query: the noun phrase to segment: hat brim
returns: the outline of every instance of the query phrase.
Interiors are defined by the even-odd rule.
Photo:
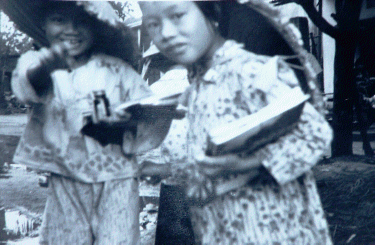
[[[0,1],[0,7],[5,14],[14,22],[19,30],[25,33],[36,41],[39,45],[43,46],[47,46],[48,42],[45,36],[44,32],[41,28],[39,23],[41,14],[40,11],[40,4],[43,2],[40,0],[35,0],[31,1],[23,0],[14,0],[10,1]]]

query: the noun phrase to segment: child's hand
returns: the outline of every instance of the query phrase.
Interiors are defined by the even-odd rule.
[[[68,68],[66,60],[67,53],[65,44],[61,43],[59,44],[53,45],[49,48],[43,48],[36,52],[36,56],[33,64],[30,65],[27,70],[27,77],[34,88],[38,96],[42,96],[49,92],[51,88],[52,82],[50,73],[57,69]]]
[[[141,163],[140,169],[140,173],[141,177],[144,176],[158,176],[161,178],[166,178],[170,176],[171,176],[170,165],[171,164],[157,164],[153,162],[149,161],[145,161]]]
[[[115,110],[115,115],[122,121],[129,121],[131,119],[132,115],[132,114],[124,110],[117,110],[116,112]]]
[[[36,67],[45,68],[49,73],[57,69],[65,69],[69,67],[68,65],[67,58],[67,48],[66,44],[62,42],[63,43],[54,44],[49,48],[44,48],[40,49],[38,53],[39,62],[40,63],[35,65]]]
[[[149,161],[145,161],[141,163],[140,172],[141,180],[145,180],[148,184],[155,185],[161,182],[161,180],[166,178],[170,176],[171,174],[169,169],[169,164],[157,164]]]
[[[236,154],[226,154],[228,155],[215,156],[199,155],[195,157],[196,162],[204,173],[210,176],[216,176],[224,172],[246,172],[252,170],[257,170],[261,165],[260,161],[254,156],[249,156],[244,158],[240,157]]]

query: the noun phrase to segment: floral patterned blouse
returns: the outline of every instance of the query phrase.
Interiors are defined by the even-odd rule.
[[[197,244],[252,244],[256,245],[267,244],[331,244],[328,226],[311,169],[328,149],[332,138],[332,131],[324,116],[317,112],[310,103],[306,103],[299,121],[292,131],[253,153],[261,161],[264,171],[243,186],[217,197],[203,206],[191,206],[191,213]],[[188,70],[191,86],[186,93],[189,125],[188,136],[188,161],[194,166],[194,156],[205,153],[207,133],[212,128],[256,112],[299,85],[294,73],[283,60],[277,57],[272,58],[258,55],[245,51],[242,46],[234,41],[228,40],[214,55],[209,68],[204,64],[196,64]],[[184,169],[187,175],[196,174],[189,168],[177,169],[179,176]]]
[[[53,86],[49,89],[48,93],[40,96],[32,87],[26,76],[27,69],[35,62],[36,51],[29,51],[20,58],[12,77],[12,89],[16,96],[21,100],[33,105],[33,109],[24,133],[20,141],[14,157],[14,161],[42,171],[46,171],[74,178],[83,182],[92,183],[116,179],[136,177],[138,173],[138,165],[134,156],[124,157],[120,145],[109,144],[104,146],[92,138],[84,135],[80,132],[84,124],[83,113],[92,111],[93,105],[92,91],[104,89],[111,105],[115,106],[126,101],[137,99],[152,95],[151,90],[131,66],[119,59],[102,54],[93,55],[86,64],[71,71],[65,70],[56,70],[51,74]]]

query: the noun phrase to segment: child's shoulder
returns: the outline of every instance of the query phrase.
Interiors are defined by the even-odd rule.
[[[278,56],[269,56],[255,53],[245,50],[242,45],[237,44],[234,42],[231,49],[228,49],[229,56],[232,58],[227,60],[229,61],[228,66],[231,71],[241,74],[247,74],[256,73],[264,69],[264,67],[269,68],[275,67],[278,73],[286,73],[291,71],[291,69],[287,63],[286,63],[282,57]]]
[[[220,71],[225,73],[225,70],[230,73],[235,73],[239,75],[246,75],[255,74],[265,65],[272,59],[272,57],[264,55],[254,53],[244,49],[242,45],[232,40],[228,40],[225,44],[223,49],[221,52],[222,58],[224,62],[221,62],[221,69],[223,64],[225,69]]]
[[[226,64],[224,68],[220,68],[220,74],[224,77],[228,77],[228,74],[234,75],[234,74],[238,77],[242,77],[247,79],[250,78],[251,80],[255,79],[265,81],[270,80],[267,78],[272,78],[272,80],[280,80],[286,83],[294,86],[298,83],[295,76],[294,72],[284,60],[281,56],[270,56],[258,54],[245,50],[243,46],[233,41],[234,42],[229,44],[226,50],[224,56],[226,56]]]

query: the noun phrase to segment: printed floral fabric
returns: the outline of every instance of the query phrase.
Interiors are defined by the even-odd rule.
[[[63,177],[56,175],[49,176],[49,183],[48,196],[39,234],[39,244],[44,245],[62,245],[85,244],[112,244],[131,245],[140,244],[140,235],[138,210],[140,205],[138,195],[139,191],[138,186],[138,182],[136,179],[116,180],[90,184]]]
[[[31,104],[33,108],[28,124],[19,144],[14,157],[14,161],[40,170],[52,172],[88,183],[92,183],[116,179],[133,177],[137,175],[138,167],[134,156],[124,157],[121,151],[121,146],[109,144],[104,147],[91,137],[82,135],[80,131],[84,124],[84,113],[93,111],[93,102],[92,91],[99,90],[105,91],[112,107],[124,102],[141,98],[151,95],[152,93],[148,86],[132,68],[121,60],[105,55],[95,55],[84,65],[72,71],[62,70],[57,70],[51,74],[53,83],[49,93],[39,97],[29,82],[26,76],[27,69],[35,62],[35,51],[30,51],[21,57],[13,74],[12,85],[13,92],[21,100]]]
[[[254,152],[264,168],[260,175],[244,186],[216,198],[202,207],[191,207],[193,225],[198,244],[331,244],[329,231],[314,178],[311,169],[328,149],[332,138],[332,131],[324,116],[317,112],[311,104],[306,103],[297,126],[288,134]],[[272,58],[258,55],[243,50],[241,45],[229,40],[215,54],[209,64],[197,64],[190,69],[189,76],[192,84],[186,93],[186,104],[188,108],[189,127],[188,132],[188,162],[194,166],[194,157],[205,152],[208,131],[217,126],[256,112],[299,85],[294,73],[283,60],[277,57]],[[187,167],[185,175],[200,174],[190,172],[195,168]],[[185,169],[176,167],[177,175],[183,175]]]

